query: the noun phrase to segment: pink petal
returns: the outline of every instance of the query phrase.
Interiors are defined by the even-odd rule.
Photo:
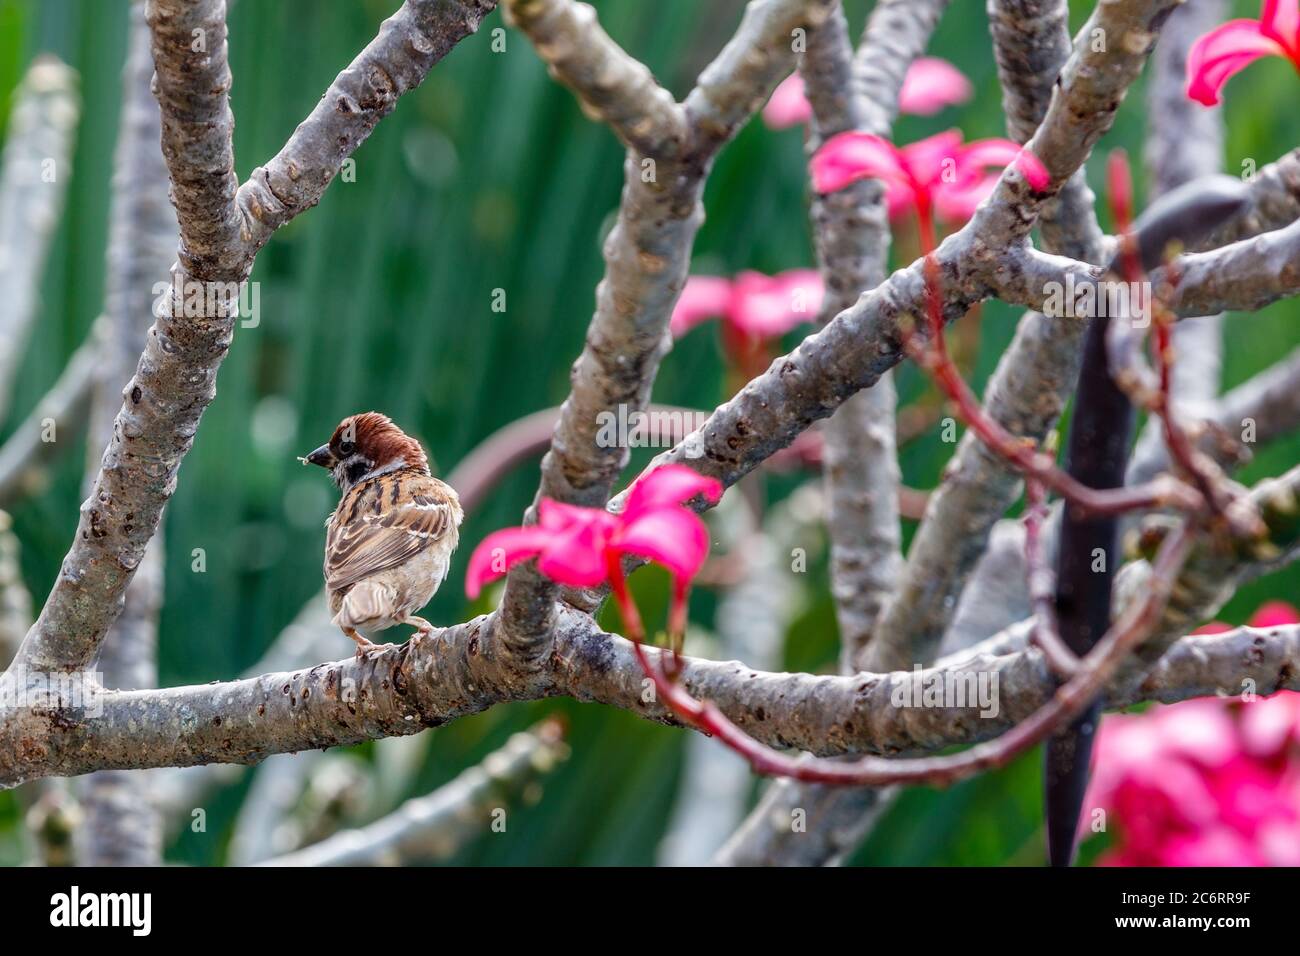
[[[563,503],[549,498],[543,498],[539,504],[538,514],[540,526],[557,531],[574,529],[575,527],[593,525],[606,531],[612,530],[617,522],[616,517],[603,509],[586,507]]]
[[[1266,865],[1293,867],[1300,866],[1300,825],[1292,821],[1269,820],[1257,827],[1255,842],[1266,861]]]
[[[707,529],[700,517],[687,509],[676,507],[661,507],[641,511],[619,531],[611,545],[621,553],[633,553],[649,559],[668,569],[680,583],[695,577],[709,552],[709,541]]]
[[[1194,100],[1208,106],[1218,104],[1221,91],[1227,80],[1255,60],[1266,55],[1287,56],[1285,48],[1261,32],[1261,22],[1252,20],[1238,19],[1226,23],[1197,39],[1188,54],[1187,67],[1187,95]]]
[[[966,102],[972,96],[972,86],[965,76],[951,63],[937,57],[921,57],[914,61],[906,73],[900,94],[899,108],[902,113],[917,115],[933,115],[947,106]]]
[[[962,171],[960,167],[959,156],[962,150],[962,133],[956,129],[945,131],[909,145],[901,149],[901,162],[912,183],[930,187],[942,182],[954,182],[961,178]]]
[[[468,563],[466,575],[466,592],[470,599],[476,599],[486,584],[503,576],[514,565],[537,554],[552,540],[553,532],[539,526],[526,526],[501,529],[488,535],[474,550]]]
[[[1218,819],[1241,832],[1250,833],[1259,820],[1295,812],[1288,805],[1292,795],[1288,792],[1283,775],[1275,768],[1243,754],[1228,765],[1208,777],[1218,808]]]
[[[986,168],[995,168],[999,170],[1013,164],[1034,190],[1044,191],[1050,183],[1050,175],[1041,161],[1030,151],[1008,140],[993,138],[973,142],[961,149],[957,156],[957,174],[959,179],[981,176]]]
[[[1015,161],[1015,166],[1034,191],[1043,192],[1050,186],[1051,176],[1046,167],[1036,155],[1027,149],[1022,149]]]
[[[824,293],[821,277],[816,270],[801,269],[788,271],[771,277],[752,271],[742,272],[735,280],[733,306],[730,317],[732,324],[750,336],[761,339],[780,336],[802,323],[812,321],[817,316]]]
[[[1279,754],[1291,739],[1300,740],[1300,694],[1287,691],[1280,691],[1267,698],[1254,700],[1244,704],[1240,711],[1240,730],[1246,752],[1255,756],[1267,758]]]
[[[680,505],[702,493],[709,502],[716,502],[722,493],[722,485],[716,479],[704,476],[686,466],[677,464],[668,464],[660,466],[638,478],[630,490],[626,505],[620,516],[626,524],[634,519],[638,512],[661,507]]]
[[[732,285],[729,279],[711,276],[689,276],[670,317],[670,330],[673,337],[678,337],[709,318],[725,315],[730,307]]]
[[[762,112],[762,120],[770,129],[782,129],[807,123],[811,119],[812,113],[810,104],[805,95],[805,86],[802,76],[796,71],[778,85]]]
[[[1132,175],[1126,152],[1121,148],[1112,149],[1107,157],[1106,170],[1106,191],[1113,214],[1116,228],[1127,230],[1131,222],[1134,205]]]
[[[1170,867],[1235,867],[1264,865],[1263,859],[1247,838],[1227,827],[1215,826],[1198,832],[1172,837],[1161,850],[1158,865]]]
[[[1212,635],[1225,633],[1234,629],[1232,625],[1222,622],[1216,621],[1212,621],[1198,628],[1191,633],[1194,635]]]
[[[1269,601],[1259,607],[1247,622],[1249,626],[1259,628],[1269,628],[1295,624],[1300,624],[1300,611],[1290,604],[1284,601]]]
[[[957,156],[959,166],[962,171],[982,171],[987,167],[1003,168],[1017,158],[1023,148],[1009,140],[998,138],[990,138],[971,142],[962,147]]]
[[[989,173],[979,180],[949,184],[941,183],[937,185],[934,191],[935,210],[941,219],[952,224],[962,223],[971,217],[978,206],[991,194],[1001,177],[1001,173]]]
[[[1277,42],[1300,69],[1300,0],[1264,0],[1261,12],[1260,30],[1261,34]]]
[[[909,178],[901,160],[899,151],[890,143],[880,137],[865,133],[849,131],[832,137],[814,154],[810,165],[814,188],[819,193],[828,193],[836,191],[859,179],[876,178],[908,185]]]
[[[1145,719],[1153,720],[1165,751],[1202,766],[1215,767],[1224,765],[1240,751],[1237,730],[1227,700],[1219,698],[1196,698],[1172,705],[1157,708],[1144,715]]]
[[[601,522],[585,521],[555,534],[538,561],[538,570],[554,582],[573,587],[592,587],[605,581],[607,573],[604,555],[607,537]]]
[[[899,183],[891,182],[886,185],[885,199],[888,211],[888,216],[891,221],[901,218],[912,210],[915,199],[915,193],[910,187]]]

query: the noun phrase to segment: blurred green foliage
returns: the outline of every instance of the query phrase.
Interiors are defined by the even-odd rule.
[[[231,678],[253,662],[321,585],[322,524],[335,495],[322,474],[303,470],[293,457],[319,444],[344,414],[376,407],[422,438],[444,472],[496,428],[564,398],[602,271],[600,247],[619,199],[622,151],[608,131],[584,119],[569,93],[550,80],[524,37],[505,29],[505,52],[490,49],[497,12],[386,119],[356,155],[355,182],[335,181],[319,206],[279,232],[259,257],[253,278],[261,283],[261,324],[240,330],[166,516],[167,600],[162,616],[161,681],[164,685]],[[546,712],[567,714],[574,758],[547,781],[541,802],[512,811],[507,835],[484,836],[455,859],[466,864],[643,864],[652,862],[675,796],[683,734],[596,705],[553,701],[502,707],[431,733],[413,794],[438,786]],[[50,385],[101,309],[110,176],[126,36],[125,0],[0,0],[0,119],[28,62],[52,51],[80,71],[84,106],[68,200],[43,287],[44,305],[1,437],[12,429]],[[236,159],[241,180],[276,151],[397,0],[237,0],[229,16]],[[707,219],[695,247],[695,272],[717,273],[811,266],[802,142],[798,131],[771,132],[755,121],[719,157],[706,194]],[[872,864],[1033,864],[1042,860],[1038,757],[1031,754],[1005,770],[944,791],[912,791],[890,812],[855,860]],[[681,98],[739,21],[740,0],[601,0],[598,11],[606,29]],[[1229,85],[1226,169],[1265,163],[1300,142],[1299,81],[1283,60],[1262,60]],[[978,90],[973,103],[935,118],[903,118],[896,131],[902,143],[958,123],[969,138],[1004,134],[983,3],[966,0],[950,8],[930,49],[966,70]],[[75,527],[84,455],[69,454],[46,490],[14,509],[27,582],[38,599],[46,593]],[[1240,382],[1299,343],[1300,301],[1229,319],[1224,386]],[[654,394],[662,401],[710,408],[725,396],[715,326],[689,334],[664,364]],[[824,565],[802,577],[808,605],[788,634],[787,666],[828,672],[834,668],[836,641]],[[179,837],[168,857],[191,863],[220,863],[244,784],[208,798],[208,833]],[[536,468],[520,467],[465,524],[465,549],[495,527],[516,522],[536,487]],[[985,307],[973,381],[981,388],[1014,330],[1017,312],[994,302]],[[903,450],[904,479],[915,487],[933,486],[950,451],[935,430]],[[1139,84],[1088,168],[1098,190],[1101,152],[1119,144],[1140,157],[1145,108]],[[1239,622],[1265,597],[1297,598],[1295,571],[1246,587],[1222,615]],[[1243,473],[1247,481],[1278,471],[1300,459],[1299,436],[1265,450]],[[466,607],[458,567],[426,615],[449,623],[485,606]],[[19,801],[0,792],[0,863],[17,857]],[[638,574],[638,589],[662,619],[663,580]],[[925,391],[914,369],[903,368],[898,383],[905,400]],[[693,611],[705,623],[714,603],[701,593]],[[195,548],[206,550],[206,573],[190,571]],[[504,315],[489,308],[496,288],[508,296]],[[792,481],[768,480],[769,497],[787,493]],[[855,34],[867,4],[848,3]],[[1075,3],[1073,24],[1081,25],[1091,4]],[[1257,16],[1254,2],[1237,4],[1239,15]]]

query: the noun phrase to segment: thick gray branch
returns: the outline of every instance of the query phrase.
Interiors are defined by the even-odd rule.
[[[588,327],[585,345],[570,374],[571,392],[563,404],[550,449],[543,460],[538,496],[594,507],[604,506],[631,450],[597,440],[605,417],[645,409],[660,362],[671,346],[668,319],[688,274],[692,243],[704,216],[700,195],[716,152],[764,101],[793,64],[792,30],[813,26],[825,16],[830,0],[752,0],[733,39],[704,71],[684,105],[692,142],[684,157],[655,159],[630,148],[625,160],[624,187],[617,218],[604,244],[605,273],[596,290],[596,309]],[[544,655],[556,588],[540,578],[531,563],[511,569],[501,611],[508,645],[524,666],[534,666]],[[604,56],[631,59],[610,45],[601,45]],[[640,65],[631,60],[620,68],[629,76]]]
[[[379,737],[410,734],[507,701],[562,695],[608,704],[668,725],[678,724],[659,704],[644,701],[643,675],[626,640],[601,632],[586,614],[561,609],[550,665],[521,684],[502,662],[489,617],[481,617],[363,661],[353,659],[239,681],[150,691],[107,691],[91,702],[99,716],[79,705],[23,710],[0,726],[0,787],[43,775],[75,775],[99,769],[181,766],[207,762],[255,763],[274,753],[339,746]],[[739,663],[685,659],[682,680],[693,696],[713,701],[731,719],[762,742],[822,754],[915,754],[988,739],[1025,719],[1055,692],[1056,678],[1035,650],[994,657],[971,653],[944,669],[845,676],[763,673]],[[1300,687],[1300,650],[1289,627],[1266,632],[1250,647],[1203,653],[1219,636],[1196,638],[1189,653],[1180,640],[1168,652],[1178,664],[1149,673],[1138,688],[1115,686],[1114,704],[1125,705],[1148,697],[1169,701],[1193,696],[1209,688],[1237,689],[1249,677],[1261,694]],[[905,687],[980,685],[998,689],[990,707],[968,697],[966,707],[899,707]],[[1174,675],[1188,685],[1166,683]]]
[[[104,334],[98,386],[92,404],[88,446],[93,452],[110,444],[124,383],[130,380],[150,326],[156,287],[165,286],[178,241],[176,217],[166,195],[167,170],[158,146],[161,133],[160,109],[150,90],[154,67],[143,1],[131,5],[128,55],[123,76],[123,100],[115,155],[108,255]],[[79,795],[86,821],[78,831],[77,859],[81,865],[116,866],[148,866],[162,863],[162,827],[148,775],[106,770],[82,780]],[[127,590],[124,608],[101,645],[97,667],[108,687],[149,688],[157,686],[157,623],[163,596],[162,536],[158,535],[150,544]],[[99,455],[90,455],[87,485],[93,483],[99,469]]]
[[[628,55],[602,29],[592,6],[570,0],[507,0],[506,12],[509,22],[526,34],[554,77],[575,92],[586,115],[609,126],[625,145],[645,156],[670,157],[678,153],[686,142],[687,128],[685,112],[668,91],[657,84],[646,65]]]
[[[199,315],[178,315],[172,297],[165,297],[133,378],[123,390],[123,402],[97,478],[83,507],[76,537],[37,622],[20,649],[19,663],[33,670],[77,670],[89,664],[106,632],[120,611],[126,587],[140,563],[176,481],[176,473],[193,440],[202,412],[215,396],[215,373],[229,346],[233,330],[233,292],[227,289],[197,310]],[[235,182],[230,136],[233,123],[228,104],[229,71],[226,62],[224,3],[151,0],[147,7],[155,69],[154,89],[162,111],[162,140],[181,232],[180,264],[173,268],[173,287],[183,295],[189,276],[238,286],[248,273],[223,271],[231,261],[230,244],[238,242],[233,203]]]

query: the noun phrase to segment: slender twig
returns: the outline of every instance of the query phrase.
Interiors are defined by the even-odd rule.
[[[1208,427],[1198,443],[1199,450],[1210,455],[1222,465],[1238,463],[1241,456],[1248,453],[1251,445],[1263,445],[1300,427],[1300,349],[1296,349],[1286,358],[1230,390],[1205,411],[1205,423]],[[1168,467],[1168,453],[1163,443],[1139,443],[1134,452],[1127,481],[1138,484]]]
[[[98,380],[103,328],[99,320],[85,342],[74,352],[54,384],[0,448],[0,506],[9,506],[23,496],[39,492],[49,480],[45,470],[62,453],[75,443],[73,438],[88,419],[91,395]]]
[[[788,623],[799,608],[801,594],[788,572],[788,550],[807,541],[795,536],[806,531],[794,512],[800,504],[794,495],[773,506],[764,517],[764,527],[758,526],[753,510],[741,498],[721,501],[713,523],[731,552],[739,554],[745,569],[719,600],[715,616],[716,646],[708,648],[710,656],[743,660],[765,670],[779,665]],[[703,866],[745,815],[753,782],[746,763],[704,736],[693,736],[687,743],[676,798],[658,853],[658,864],[669,866]]]
[[[567,759],[569,753],[560,724],[552,720],[526,733],[516,734],[500,749],[427,796],[411,799],[392,813],[364,827],[337,833],[309,847],[265,861],[260,865],[305,867],[400,865],[447,858],[470,839],[504,818],[506,805],[529,797],[529,790]]]
[[[76,73],[51,55],[35,60],[17,89],[0,162],[0,314],[0,422],[6,416],[12,396],[13,380],[39,304],[39,288],[48,251],[57,227],[70,175],[72,146],[80,111]]]
[[[1071,677],[1079,667],[1079,657],[1061,640],[1055,606],[1056,582],[1043,554],[1041,532],[1047,514],[1044,490],[1037,482],[1029,481],[1026,485],[1027,502],[1026,506],[1024,547],[1027,584],[1034,616],[1031,643],[1042,652],[1053,672],[1064,679]]]
[[[661,700],[687,724],[713,736],[746,758],[755,772],[805,781],[854,786],[878,786],[897,783],[949,784],[1005,763],[1050,735],[1089,706],[1124,659],[1161,617],[1174,580],[1192,545],[1194,534],[1186,524],[1165,539],[1153,568],[1146,599],[1128,611],[1083,660],[1074,677],[1064,684],[1048,703],[1000,737],[957,754],[894,760],[872,756],[843,761],[799,759],[765,745],[734,724],[713,702],[695,698],[664,671],[664,652],[656,652],[653,658],[640,637],[640,620],[626,613],[635,606],[628,602],[617,563],[612,562],[614,592],[625,612],[625,626],[633,636],[633,650],[644,673],[650,677]]]
[[[20,545],[12,529],[12,519],[7,512],[0,511],[0,667],[7,666],[32,621],[31,597],[23,580],[19,560]]]

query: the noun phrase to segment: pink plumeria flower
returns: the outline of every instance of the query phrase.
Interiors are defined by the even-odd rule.
[[[777,86],[761,113],[764,123],[771,129],[778,130],[808,123],[812,116],[812,107],[806,96],[804,79],[800,73],[794,72]]]
[[[951,223],[966,220],[995,187],[1000,174],[989,174],[1013,162],[1034,190],[1046,190],[1051,177],[1035,155],[1005,139],[986,139],[963,144],[961,131],[950,130],[900,148],[878,136],[851,131],[832,137],[812,158],[811,169],[814,187],[820,194],[836,191],[861,178],[883,179],[891,216],[895,217],[911,208],[927,220],[932,210]]]
[[[711,318],[720,317],[732,328],[747,339],[762,340],[779,337],[802,323],[815,320],[824,296],[823,282],[817,270],[795,269],[771,276],[751,271],[741,272],[733,281],[722,277],[704,276],[689,277],[670,319],[670,330],[675,338]]]
[[[1248,626],[1258,628],[1270,628],[1296,624],[1300,624],[1300,610],[1285,601],[1276,600],[1265,603],[1258,608],[1247,622]]]
[[[931,116],[949,106],[963,103],[969,100],[973,91],[969,80],[951,63],[936,57],[921,57],[913,62],[906,73],[900,93],[899,108],[902,114]],[[780,129],[808,123],[812,117],[811,105],[806,97],[805,82],[798,72],[792,74],[777,87],[762,113],[763,120],[769,128]]]
[[[1300,0],[1263,0],[1260,20],[1240,19],[1229,21],[1199,38],[1189,52],[1187,63],[1187,96],[1207,106],[1218,104],[1224,86],[1228,79],[1262,56],[1279,56],[1288,59],[1300,72]]]
[[[602,509],[574,506],[547,499],[540,501],[537,525],[501,529],[487,536],[470,556],[465,587],[470,598],[476,598],[486,584],[505,575],[511,566],[535,557],[539,571],[555,582],[574,587],[589,587],[608,582],[612,567],[626,554],[635,554],[664,566],[674,579],[673,633],[679,633],[684,623],[686,593],[709,552],[709,534],[701,518],[684,504],[699,494],[716,503],[722,492],[721,484],[686,467],[673,464],[661,466],[638,479],[631,488],[623,511],[614,515]]]
[[[1257,865],[1293,866],[1300,862],[1300,694],[1281,691],[1265,699],[1239,702],[1229,698],[1204,698],[1151,709],[1140,715],[1116,715],[1105,718],[1098,738],[1095,770],[1087,805],[1107,808],[1120,821],[1118,843],[1100,862],[1128,866]],[[1258,628],[1300,623],[1300,612],[1285,602],[1273,601],[1259,607],[1248,623]],[[1229,626],[1214,623],[1199,633],[1217,633]]]
[[[1286,601],[1274,600],[1260,605],[1247,622],[1247,626],[1258,628],[1268,628],[1300,623],[1300,611]],[[1192,634],[1201,635],[1211,635],[1225,633],[1235,629],[1232,625],[1219,621],[1212,621],[1196,629]]]

